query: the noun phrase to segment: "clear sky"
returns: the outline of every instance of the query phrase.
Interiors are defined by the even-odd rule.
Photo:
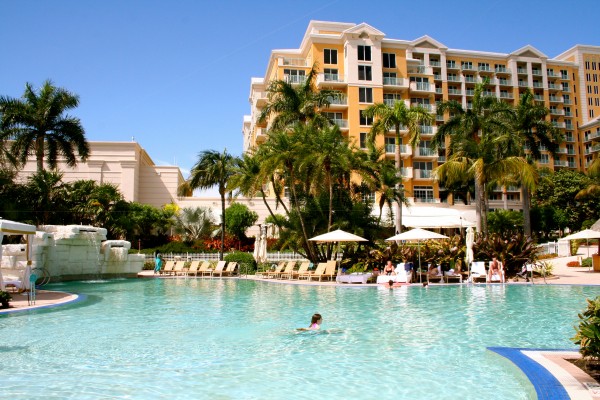
[[[576,44],[600,45],[600,0],[498,0],[363,1],[349,0],[251,0],[95,0],[0,0],[0,96],[21,97],[26,81],[38,86],[46,79],[79,95],[81,104],[73,114],[80,118],[89,141],[129,141],[134,137],[158,165],[178,165],[186,177],[201,151],[211,149],[241,155],[243,142],[242,131],[243,115],[251,113],[248,101],[251,77],[264,77],[271,49],[298,48],[310,20],[367,23],[385,33],[388,38],[411,40],[427,34],[450,48],[509,53],[529,44],[552,58]]]

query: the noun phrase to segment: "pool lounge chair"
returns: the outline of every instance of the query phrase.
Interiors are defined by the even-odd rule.
[[[226,268],[222,271],[221,276],[232,276],[236,274],[238,267],[238,263],[236,262],[228,262]]]
[[[291,279],[299,279],[299,276],[302,274],[306,274],[310,265],[310,261],[304,261],[306,262],[302,262],[298,270],[292,272],[292,276]]]
[[[284,271],[280,274],[278,278],[283,279],[292,279],[293,273],[294,273],[294,269],[296,265],[296,261],[289,261],[286,266]]]
[[[164,266],[159,272],[161,274],[167,274],[169,275],[173,273],[173,269],[175,265],[175,261],[167,261]]]
[[[211,276],[213,270],[212,265],[213,264],[209,261],[204,261],[198,271],[198,275],[202,276]]]
[[[267,271],[263,273],[263,277],[268,278],[276,278],[280,275],[287,264],[287,261],[280,261],[274,271]]]
[[[333,260],[331,260],[326,263],[327,265],[324,273],[324,277],[329,278],[329,280],[333,280],[335,278],[336,274],[337,261]]]
[[[185,261],[177,261],[175,264],[175,265],[172,272],[175,276],[182,274],[183,275],[184,273]]]
[[[319,277],[319,280],[321,280],[325,272],[326,266],[327,268],[327,263],[319,263],[314,271],[308,271],[304,273],[299,275],[298,279],[303,279],[312,280],[313,277]]]
[[[483,280],[484,282],[487,281],[487,272],[485,266],[485,262],[483,261],[474,261],[471,265],[471,269],[469,278],[471,282],[475,283],[475,282]]]
[[[377,276],[377,284],[387,284],[391,280],[395,282],[406,283],[410,283],[408,281],[408,277],[407,273],[404,268],[405,263],[398,263],[395,271],[396,275],[389,275],[383,274]]]
[[[210,271],[210,276],[213,277],[216,275],[223,276],[223,272],[225,267],[227,263],[226,261],[219,261],[216,266],[214,270]]]
[[[432,282],[430,281],[435,281],[441,283],[445,282],[444,281],[444,275],[441,270],[441,266],[439,265],[438,264],[437,269],[437,270],[435,274],[430,273],[429,270],[426,274],[428,284]]]
[[[185,272],[186,276],[193,275],[197,275],[200,264],[201,261],[197,260],[193,261],[192,261],[189,267]]]

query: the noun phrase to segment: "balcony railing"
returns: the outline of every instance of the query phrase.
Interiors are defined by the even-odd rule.
[[[534,99],[538,101],[544,101],[544,99],[543,95],[534,95]]]
[[[284,77],[284,81],[290,84],[300,84],[304,83],[307,79],[307,76],[303,75],[285,75]]]
[[[507,79],[498,79],[498,84],[504,86],[508,86],[512,85],[512,82]]]
[[[430,170],[417,169],[413,169],[413,178],[418,179],[431,179],[432,177],[432,171]]]
[[[449,82],[459,82],[461,81],[461,77],[459,76],[448,76],[447,79]]]
[[[477,81],[478,80],[474,77],[469,76],[465,76],[465,82],[468,83],[476,83]]]
[[[461,95],[462,93],[463,92],[459,89],[448,89],[448,94],[453,95]]]
[[[334,119],[330,121],[340,128],[348,128],[348,120],[344,119]]]
[[[423,108],[427,111],[432,113],[436,112],[436,108],[435,105],[431,104],[415,103],[411,103],[411,107],[419,107],[419,106]]]
[[[285,66],[297,66],[304,67],[308,66],[308,63],[306,59],[300,58],[283,58],[282,61],[282,65]]]
[[[405,80],[404,78],[396,77],[384,77],[383,80],[383,84],[389,86],[405,86]]]
[[[434,132],[434,127],[430,125],[419,125],[419,130],[421,134],[433,134]]]
[[[428,157],[433,157],[433,156],[437,157],[437,151],[427,147],[418,147],[418,154],[419,156]]]
[[[513,97],[512,93],[508,93],[502,92],[500,94],[500,98],[507,99],[513,99]]]
[[[483,72],[492,72],[490,66],[488,65],[481,65],[479,66],[478,67],[478,71]]]
[[[532,69],[532,75],[542,76],[542,71],[539,69]]]
[[[474,89],[466,89],[465,91],[465,95],[468,96],[474,96]]]
[[[505,67],[495,67],[494,71],[497,73],[510,73],[510,70]]]
[[[432,92],[433,91],[435,87],[429,83],[427,82],[410,82],[410,86],[411,90],[418,91]]]
[[[549,82],[548,87],[549,89],[554,90],[562,90],[562,84],[550,83]]]
[[[343,83],[344,81],[344,77],[338,74],[322,74],[322,81],[325,82],[334,82]]]
[[[339,94],[341,95],[337,95],[330,97],[329,98],[330,104],[333,105],[347,105],[347,96],[344,94]]]
[[[473,65],[467,64],[462,64],[461,66],[461,70],[466,71],[476,71],[476,69]]]
[[[559,128],[563,128],[564,130],[565,126],[565,123],[553,121],[552,124],[553,126]]]
[[[439,67],[441,66],[441,62],[437,60],[430,60],[429,64],[431,65],[429,66],[435,67]]]
[[[552,102],[556,102],[560,103],[563,102],[563,98],[561,97],[553,96],[549,96],[549,101]]]
[[[442,80],[442,75],[438,73],[434,73],[434,80]]]
[[[529,84],[525,81],[519,81],[518,84],[519,87],[527,87],[528,85]]]
[[[527,74],[527,69],[525,68],[517,68],[517,73],[520,74]]]
[[[385,152],[388,154],[395,154],[395,144],[391,144],[387,143],[386,145],[385,143]]]
[[[543,88],[543,83],[539,82],[533,82],[533,87],[536,88]]]

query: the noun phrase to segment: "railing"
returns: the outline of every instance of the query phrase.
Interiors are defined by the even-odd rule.
[[[532,75],[536,75],[540,76],[542,75],[542,71],[538,69],[532,69]]]
[[[333,74],[325,73],[327,74],[322,74],[322,80],[325,82],[336,82],[343,83],[344,81],[343,77],[341,75],[337,74]]]
[[[429,125],[419,125],[419,127],[420,133],[425,134],[432,134],[434,133],[433,126]]]
[[[461,95],[462,93],[460,89],[448,89],[448,94],[453,95]]]
[[[333,119],[332,122],[340,128],[348,128],[348,120],[344,119]]]
[[[476,69],[473,65],[467,64],[462,64],[461,66],[461,70],[466,71],[475,71]]]
[[[284,76],[284,80],[286,83],[293,84],[300,84],[304,83],[307,79],[307,76],[303,75],[286,75]]]
[[[436,156],[437,158],[437,152],[434,150],[430,148],[426,147],[418,147],[418,155],[421,156],[429,156],[427,157]]]
[[[562,102],[563,100],[563,98],[555,96],[550,96],[549,99],[550,102]]]
[[[219,261],[219,252],[214,253],[161,253],[165,261]],[[306,261],[306,259],[300,254],[292,252],[267,252],[267,262],[286,260],[293,260]],[[155,256],[152,254],[145,254],[145,262],[153,261]],[[228,255],[228,253],[224,253],[224,257]],[[249,254],[253,254],[250,251]]]
[[[498,79],[498,81],[499,85],[508,86],[512,85],[512,82],[506,79]]]
[[[430,83],[426,82],[411,82],[411,88],[412,90],[425,91],[432,91],[432,87],[433,87]]]
[[[510,71],[505,67],[495,67],[495,72],[498,73],[509,73]]]
[[[395,144],[385,144],[385,152],[388,154],[395,154]]]
[[[460,76],[448,76],[447,80],[450,82],[459,82],[461,81]]]
[[[448,60],[447,65],[447,69],[459,69],[459,66],[454,62],[449,62]]]
[[[527,74],[527,69],[525,68],[517,68],[517,73],[520,74]]]
[[[404,78],[392,77],[384,77],[383,79],[383,83],[384,85],[397,86],[404,86]]]
[[[343,95],[336,95],[329,98],[330,104],[337,105],[347,105],[347,97],[344,93]]]
[[[308,64],[306,59],[298,58],[283,58],[282,61],[282,65],[285,66],[297,66],[306,67]]]
[[[548,86],[549,89],[558,90],[562,90],[562,84],[549,83]]]
[[[513,95],[510,93],[505,93],[501,92],[500,94],[500,98],[509,99],[513,99]]]
[[[435,67],[439,67],[441,66],[441,62],[439,61],[434,60],[430,60],[429,64],[431,65],[429,66]]]

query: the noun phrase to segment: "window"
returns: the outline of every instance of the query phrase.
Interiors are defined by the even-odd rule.
[[[373,121],[373,119],[374,118],[365,116],[363,112],[365,110],[359,110],[360,116],[360,125],[363,126],[368,126],[372,125]]]
[[[447,68],[454,68],[452,69],[456,68],[456,61],[452,60],[447,60]]]
[[[386,105],[393,106],[396,101],[401,101],[402,99],[400,94],[398,93],[384,93],[383,96],[384,102]]]
[[[325,70],[324,68],[324,80],[327,81],[339,81],[338,70],[339,69],[330,69],[326,68]]]
[[[362,198],[364,203],[368,203],[371,204],[375,202],[375,193],[366,193],[368,194],[363,194]]]
[[[383,53],[383,67],[386,68],[396,68],[396,55],[393,53]]]
[[[371,81],[372,79],[372,70],[371,66],[359,65],[358,68],[358,79],[361,80]]]
[[[324,64],[337,64],[337,50],[335,49],[324,49]]]
[[[540,164],[548,164],[549,162],[549,158],[548,154],[541,154],[540,157]]]
[[[560,70],[561,78],[562,79],[568,79],[568,71],[566,70]]]
[[[386,85],[398,85],[402,82],[397,79],[397,76],[395,72],[383,72],[383,84]]]
[[[371,47],[369,46],[359,45],[358,48],[358,60],[361,61],[371,61]]]
[[[359,147],[362,149],[366,149],[367,147],[367,133],[365,132],[360,132],[359,143]]]
[[[385,137],[385,152],[387,153],[394,154],[395,152],[395,138],[393,137]]]
[[[461,62],[461,67],[462,69],[471,70],[473,69],[472,62],[468,61],[470,62]]]
[[[289,83],[300,83],[304,82],[305,78],[305,72],[304,70],[284,69],[284,80]]]
[[[373,103],[373,99],[372,88],[359,87],[359,102],[362,103]]]
[[[564,82],[562,85],[563,89],[561,89],[565,92],[569,92],[570,91],[569,87],[569,83],[568,82]]]
[[[478,67],[479,71],[490,71],[490,68],[489,63],[478,63]]]
[[[433,194],[433,187],[429,186],[414,186],[413,189],[414,202],[432,202],[434,201]]]

